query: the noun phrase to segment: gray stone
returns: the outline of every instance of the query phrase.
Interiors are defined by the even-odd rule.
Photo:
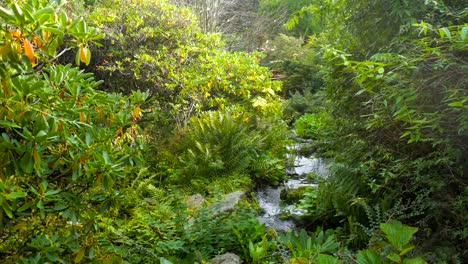
[[[238,203],[245,194],[243,191],[236,191],[226,195],[223,199],[213,204],[212,204],[211,208],[219,213],[233,210]]]
[[[232,253],[227,253],[225,254],[216,256],[212,259],[210,261],[211,264],[240,264],[242,263],[240,257]]]
[[[189,209],[190,208],[197,208],[202,206],[206,201],[202,195],[197,193],[189,197],[186,203]]]

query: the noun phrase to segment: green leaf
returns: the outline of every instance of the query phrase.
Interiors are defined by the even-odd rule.
[[[405,225],[400,222],[396,220],[392,220],[387,223],[380,224],[380,228],[385,234],[390,243],[397,249],[401,251],[406,248],[413,235],[418,231],[418,228]]]
[[[378,264],[382,263],[382,259],[380,255],[376,252],[372,250],[368,249],[364,250],[359,251],[356,257],[357,262],[360,264]]]
[[[387,258],[393,261],[394,262],[400,263],[401,259],[400,255],[397,254],[393,252],[394,253],[389,253],[391,254],[387,255]]]
[[[76,51],[75,59],[75,63],[78,67],[80,64],[80,49],[78,49],[77,53]]]
[[[465,40],[466,37],[468,33],[468,26],[464,26],[461,30],[460,36],[461,40]]]
[[[32,201],[28,202],[24,204],[16,210],[18,211],[16,212],[22,212],[30,208],[34,205],[34,202],[30,202]]]
[[[20,128],[20,126],[15,123],[7,121],[1,120],[0,121],[0,127],[9,128]]]
[[[455,107],[462,107],[464,106],[463,102],[459,101],[455,102],[453,102],[449,104],[448,105],[448,106]]]
[[[324,254],[319,254],[317,259],[317,263],[320,264],[339,264],[341,263],[338,258],[335,257],[330,255]]]
[[[40,142],[44,140],[42,139],[45,139],[47,136],[48,135],[46,131],[42,130],[40,130],[36,135],[35,137],[36,141],[36,142]]]
[[[400,252],[400,256],[402,256],[413,250],[415,247],[414,245],[411,245],[407,247]]]
[[[2,7],[0,7],[0,17],[1,17],[6,21],[11,20],[15,20],[15,17],[12,11],[4,8]]]
[[[39,201],[36,205],[36,207],[40,209],[40,210],[44,210],[44,205],[42,201]]]
[[[74,253],[75,255],[76,253],[75,259],[74,257],[74,262],[77,263],[81,262],[83,260],[86,250],[85,248],[81,247],[79,250]]]
[[[426,264],[427,262],[421,258],[419,257],[415,258],[406,258],[403,260],[403,264]]]
[[[440,28],[438,31],[440,36],[442,37],[440,38],[444,38],[446,35],[448,39],[452,39],[450,38],[452,37],[450,32],[448,28],[444,27],[445,28]]]
[[[159,258],[160,264],[172,264],[174,263],[162,257]]]
[[[87,67],[89,65],[91,58],[91,52],[89,48],[87,48],[85,52],[86,52],[86,63],[85,63]]]
[[[15,15],[15,18],[22,22],[25,22],[25,18],[24,20],[22,9],[21,10],[20,6],[16,3],[12,5],[12,10]]]
[[[22,198],[27,196],[27,193],[25,192],[12,192],[14,193],[10,193],[4,196],[8,199],[15,199]]]
[[[4,200],[2,204],[2,207],[5,212],[9,218],[13,218],[13,215],[10,205]]]
[[[51,7],[47,7],[43,8],[35,12],[33,15],[35,19],[39,20],[42,16],[47,15],[53,15],[54,13],[54,9]]]
[[[64,32],[61,30],[54,27],[42,26],[44,27],[41,27],[43,30],[48,31],[51,33],[56,34],[61,37],[64,36]]]

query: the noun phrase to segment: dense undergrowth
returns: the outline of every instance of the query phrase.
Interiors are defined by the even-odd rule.
[[[202,31],[191,9],[165,1],[129,0],[74,1],[23,0],[19,1],[1,1],[0,59],[0,262],[5,263],[206,263],[215,256],[228,252],[237,254],[248,263],[419,263],[445,261],[459,264],[466,256],[467,240],[465,215],[467,206],[466,167],[466,55],[468,28],[462,2],[422,3],[422,11],[408,3],[386,6],[384,1],[320,1],[299,1],[288,7],[291,31],[281,30],[263,48],[265,54],[228,51],[220,34]],[[320,180],[318,188],[307,190],[298,205],[309,212],[305,218],[309,230],[279,234],[256,221],[258,210],[252,190],[259,184],[278,184],[284,180],[286,145],[290,143],[287,124],[294,124],[298,136],[313,139],[312,150],[333,160],[330,177]],[[219,212],[211,205],[236,189],[244,191],[247,197],[233,211]],[[278,1],[263,1],[258,9],[272,13],[285,11]],[[203,196],[203,201],[195,206],[189,204],[195,194]],[[274,77],[261,62],[281,73]],[[373,18],[378,25],[370,30],[359,26],[372,24]]]

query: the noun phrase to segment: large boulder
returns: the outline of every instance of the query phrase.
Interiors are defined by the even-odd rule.
[[[236,255],[232,253],[227,253],[225,254],[216,256],[212,259],[210,260],[210,264],[241,264],[242,262],[239,256]]]
[[[226,195],[223,199],[213,204],[212,204],[210,208],[214,210],[215,212],[219,213],[228,211],[232,211],[239,202],[245,195],[246,194],[242,191],[236,191]]]

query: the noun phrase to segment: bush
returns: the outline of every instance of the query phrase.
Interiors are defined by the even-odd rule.
[[[136,122],[141,116],[140,106],[147,96],[142,93],[134,93],[130,96],[103,93],[94,89],[102,83],[94,80],[94,76],[69,65],[52,64],[53,59],[70,50],[76,50],[77,64],[90,62],[89,42],[101,38],[97,29],[88,26],[84,20],[69,18],[66,11],[54,1],[19,1],[1,8],[2,26],[0,30],[1,51],[0,76],[2,87],[0,94],[0,214],[0,258],[6,262],[31,261],[36,263],[55,262],[66,263],[97,259],[100,245],[95,240],[103,219],[116,213],[115,205],[119,185],[127,182],[128,176],[134,174],[133,167],[144,164],[140,151],[145,141]]]

